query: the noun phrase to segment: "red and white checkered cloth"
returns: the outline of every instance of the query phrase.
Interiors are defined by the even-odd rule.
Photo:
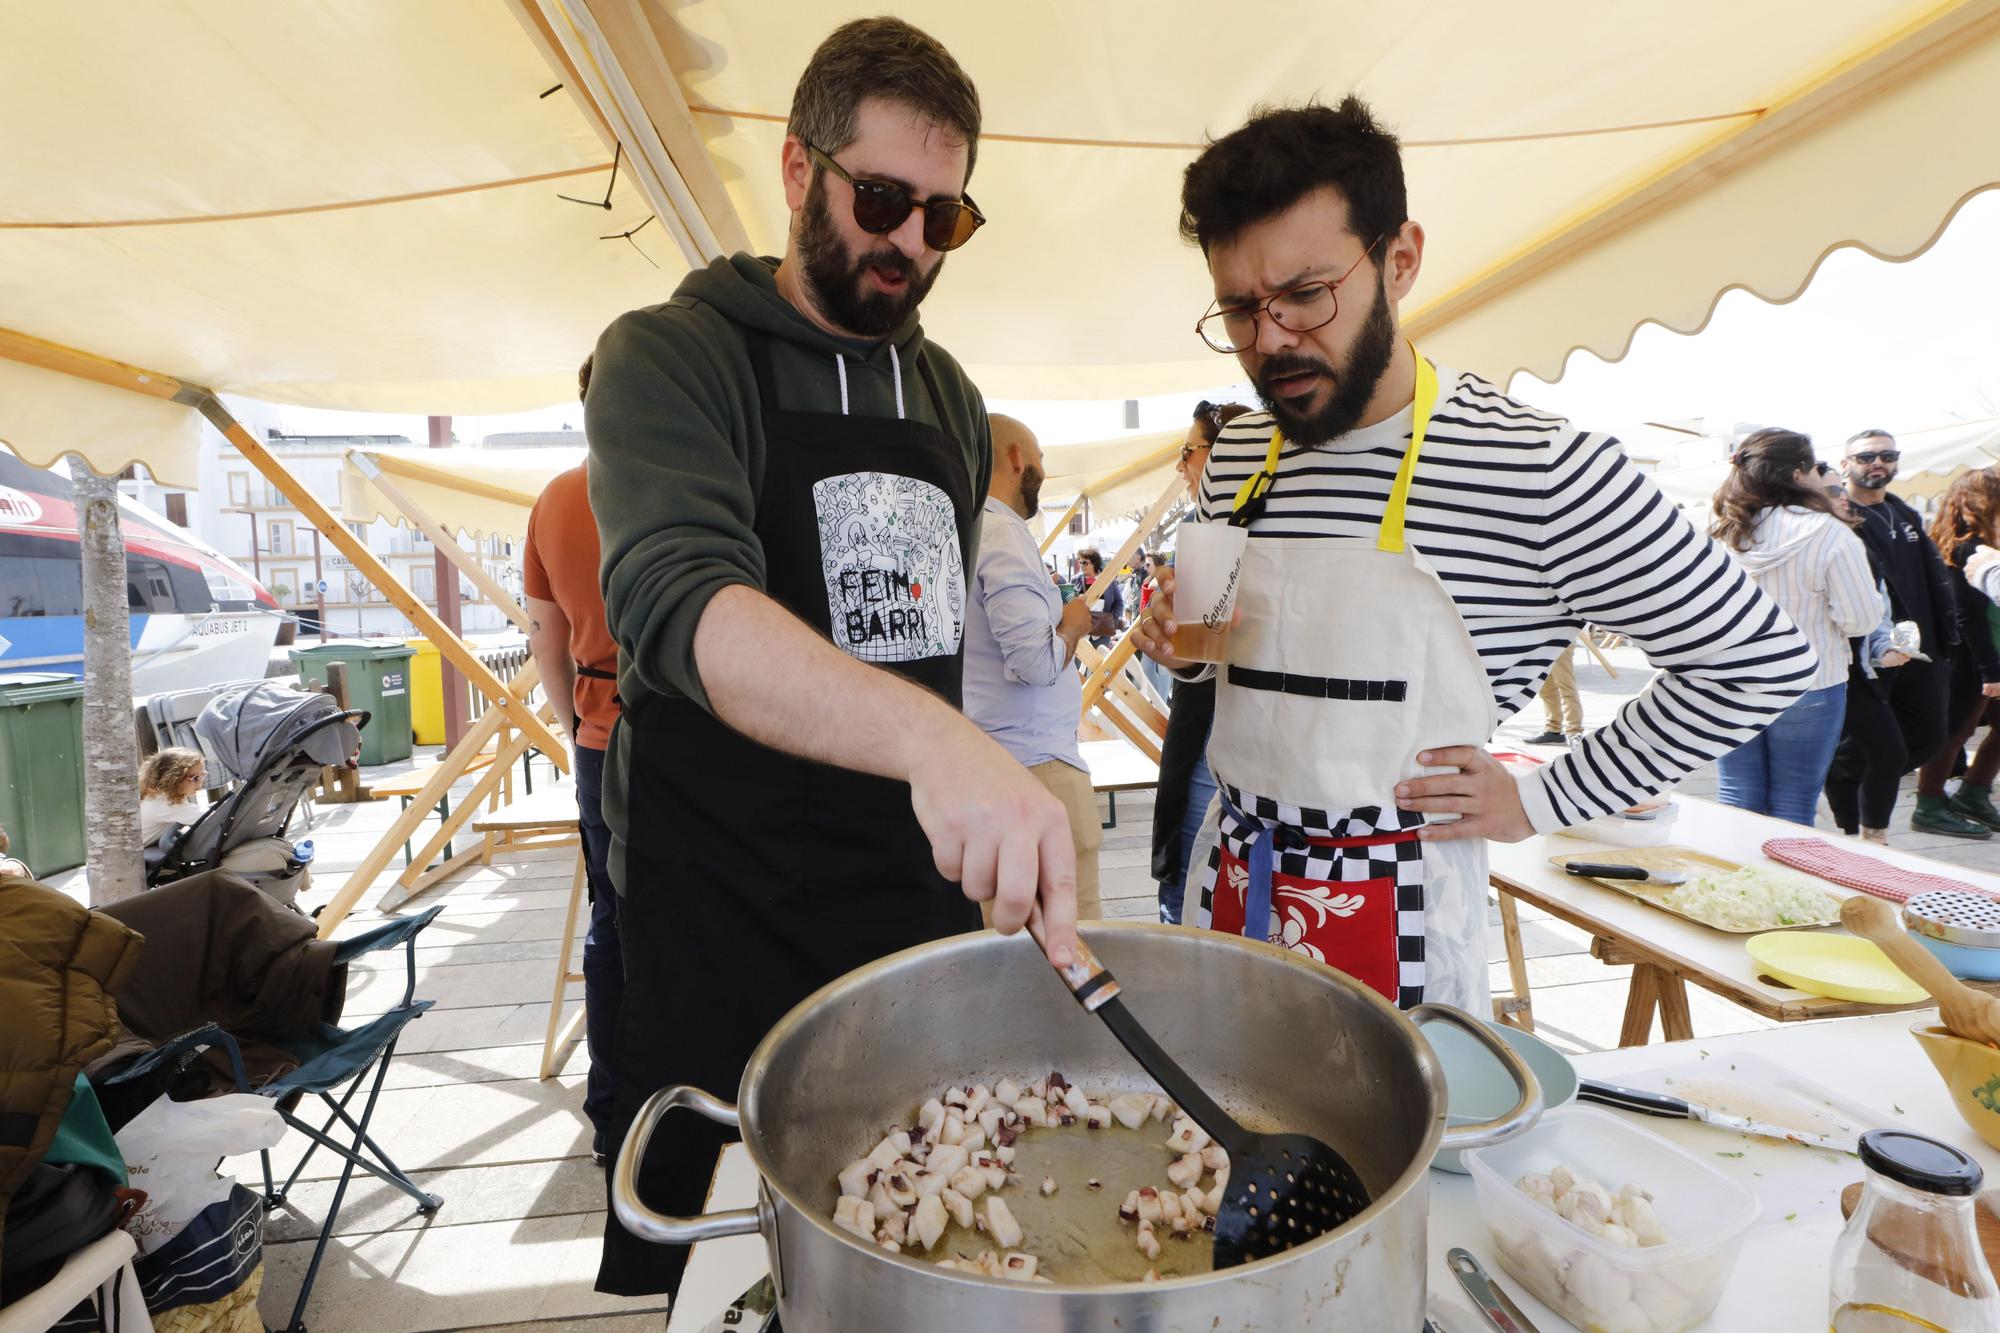
[[[1999,896],[1958,879],[1909,870],[1864,854],[1850,851],[1819,838],[1792,837],[1768,839],[1762,846],[1764,856],[1832,882],[1900,904],[1920,893],[1949,890]]]

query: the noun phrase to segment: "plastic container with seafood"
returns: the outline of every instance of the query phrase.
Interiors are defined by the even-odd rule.
[[[1743,1235],[1762,1212],[1758,1199],[1747,1189],[1688,1152],[1611,1114],[1573,1105],[1546,1113],[1534,1130],[1511,1141],[1464,1155],[1501,1267],[1576,1326],[1594,1333],[1680,1333],[1704,1320],[1718,1303],[1733,1271]],[[1630,1183],[1652,1194],[1652,1208],[1669,1239],[1665,1244],[1631,1248],[1590,1233],[1521,1191],[1516,1182],[1523,1176],[1549,1173],[1560,1164],[1615,1191]]]

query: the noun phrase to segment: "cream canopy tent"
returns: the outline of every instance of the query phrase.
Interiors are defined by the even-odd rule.
[[[448,532],[482,536],[523,537],[534,503],[550,479],[582,462],[586,452],[580,443],[577,447],[401,449],[351,449],[341,475],[342,518],[407,521],[410,515],[399,500],[386,495],[376,479],[386,477],[402,496]]]
[[[952,261],[926,319],[994,397],[1125,397],[1210,384],[1227,368],[1190,331],[1208,296],[1201,262],[1173,233],[1178,175],[1209,132],[1230,129],[1254,103],[1358,89],[1406,139],[1412,208],[1430,236],[1410,326],[1436,356],[1502,378],[1520,365],[1551,379],[1574,346],[1615,358],[1644,319],[1694,329],[1730,285],[1788,298],[1830,248],[1849,243],[1901,258],[1925,247],[1964,197],[2000,180],[2000,142],[1989,94],[2000,82],[2000,0],[1948,3],[1693,0],[1673,6],[1447,0],[1412,6],[1030,1],[1004,7],[912,0],[897,8],[957,51],[981,86],[987,130],[973,192],[994,222]],[[743,242],[774,251],[786,226],[775,162],[792,83],[819,36],[875,0],[720,0],[684,8],[655,0],[360,0],[315,8],[244,0],[77,1],[16,8],[0,51],[0,122],[36,129],[0,139],[0,326],[203,386],[283,401],[386,410],[493,412],[564,398],[575,363],[609,317],[664,296],[686,265]],[[37,462],[78,447],[101,466],[143,460],[172,481],[192,481],[189,414],[9,364],[0,369],[0,437]],[[603,199],[615,153],[622,165],[606,211],[557,198]]]

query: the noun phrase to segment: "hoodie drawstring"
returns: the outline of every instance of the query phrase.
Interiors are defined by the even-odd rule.
[[[899,358],[895,344],[891,343],[890,347],[896,404],[898,419],[906,419],[905,404]],[[836,364],[839,383],[842,415],[850,415],[848,382],[844,354],[836,352]]]

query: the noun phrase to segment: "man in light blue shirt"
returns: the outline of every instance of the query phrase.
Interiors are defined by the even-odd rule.
[[[1026,520],[1036,515],[1044,473],[1041,447],[1028,427],[1013,418],[993,414],[993,472],[982,515],[980,542],[964,635],[963,711],[1063,801],[1068,813],[1077,859],[1077,898],[1080,918],[1099,917],[1098,851],[1102,836],[1094,792],[1078,746],[1082,686],[1073,662],[1077,642],[1090,631],[1090,611],[1081,596],[1064,604],[1048,573]]]

